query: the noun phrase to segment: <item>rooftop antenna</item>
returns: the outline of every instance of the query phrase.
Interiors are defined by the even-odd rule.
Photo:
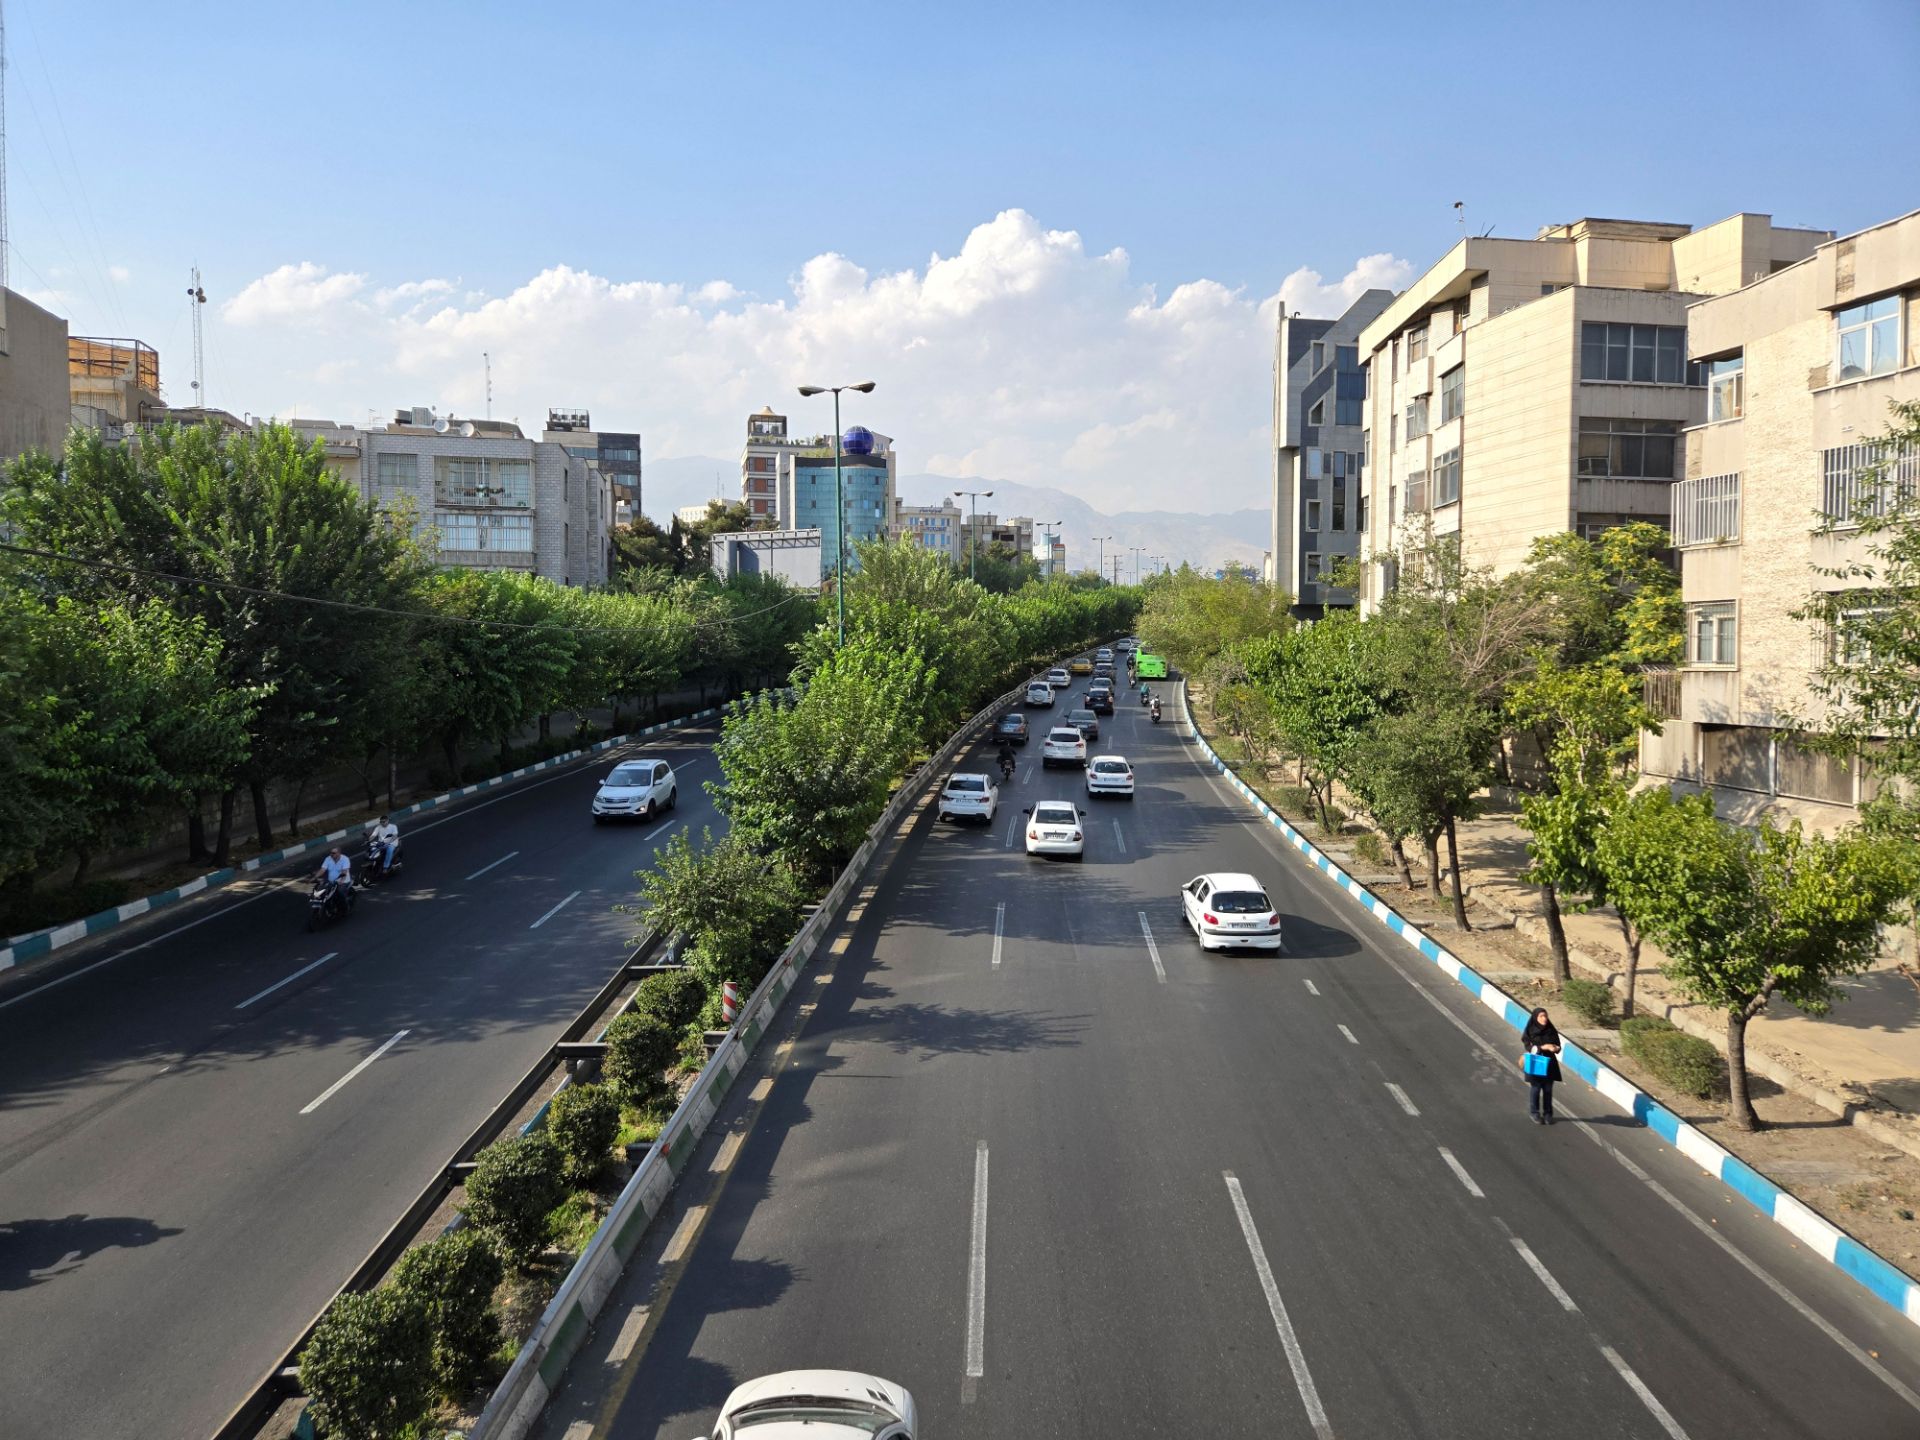
[[[5,29],[4,2],[0,0],[0,289],[8,285],[9,244],[6,184]]]
[[[1464,202],[1455,200],[1452,206],[1456,213],[1456,220],[1463,235],[1466,229],[1464,210]]]
[[[206,303],[207,297],[201,285],[201,275],[197,265],[192,268],[190,285],[187,290],[192,314],[193,346],[193,376],[192,386],[195,406],[205,406],[203,326],[202,308]]]
[[[483,352],[483,361],[485,365],[485,417],[490,421],[492,398],[490,352]]]

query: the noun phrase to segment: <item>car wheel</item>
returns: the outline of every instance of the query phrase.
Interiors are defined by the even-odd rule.
[[[592,818],[594,825],[599,826],[604,825],[606,820],[606,816],[599,814],[594,814]]]
[[[667,808],[670,812],[677,809],[677,784],[669,792]]]
[[[650,798],[646,803],[645,809],[642,813],[641,818],[646,821],[650,821],[655,817],[657,806],[655,801]]]

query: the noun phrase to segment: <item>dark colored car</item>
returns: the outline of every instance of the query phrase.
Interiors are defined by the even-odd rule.
[[[1096,714],[1112,715],[1115,711],[1111,689],[1096,688],[1088,691],[1086,697],[1086,708]]]
[[[1091,742],[1099,738],[1099,723],[1096,713],[1090,708],[1070,710],[1066,716],[1066,723],[1076,726],[1087,741]]]
[[[993,736],[996,741],[1025,747],[1029,739],[1029,729],[1026,717],[1022,713],[1013,712],[1001,716],[994,726]]]

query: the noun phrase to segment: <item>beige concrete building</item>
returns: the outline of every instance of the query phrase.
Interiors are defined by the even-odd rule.
[[[1678,673],[1656,677],[1648,693],[1665,720],[1662,734],[1641,739],[1644,772],[1714,786],[1728,810],[1775,805],[1820,824],[1842,821],[1873,791],[1873,777],[1797,746],[1783,724],[1786,714],[1819,720],[1808,677],[1829,659],[1844,659],[1845,638],[1794,615],[1815,591],[1842,591],[1849,583],[1823,574],[1867,558],[1865,542],[1848,530],[1848,520],[1884,502],[1890,488],[1920,486],[1920,453],[1889,455],[1873,442],[1889,425],[1888,402],[1920,400],[1920,211],[1818,247],[1808,258],[1726,295],[1695,303],[1687,315],[1688,357],[1705,371],[1707,412],[1685,435],[1685,479],[1676,487],[1673,525],[1687,610],[1687,655]],[[1834,534],[1814,534],[1823,515],[1837,522]]]
[[[940,553],[950,561],[958,561],[963,543],[964,517],[960,507],[950,499],[936,504],[924,505],[896,504],[892,532],[893,539],[910,539],[919,547]]]
[[[68,323],[9,289],[0,288],[0,463],[34,449],[56,454],[62,450],[71,413],[67,379]]]
[[[1635,519],[1667,524],[1681,457],[1681,431],[1704,416],[1703,375],[1688,363],[1687,306],[1699,298],[1734,291],[1808,256],[1831,233],[1778,228],[1764,215],[1741,214],[1697,232],[1685,225],[1589,218],[1544,228],[1531,240],[1473,237],[1462,240],[1360,332],[1360,353],[1368,371],[1363,468],[1367,524],[1362,556],[1386,563],[1396,547],[1426,530],[1458,536],[1468,563],[1506,573],[1522,564],[1534,539],[1557,532],[1592,534]],[[1368,608],[1394,581],[1391,563],[1365,565],[1361,605]]]

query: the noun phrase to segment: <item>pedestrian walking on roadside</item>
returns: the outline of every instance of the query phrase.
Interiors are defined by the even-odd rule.
[[[1529,1084],[1529,1116],[1536,1123],[1548,1125],[1553,1123],[1552,1089],[1562,1076],[1557,1058],[1562,1042],[1544,1006],[1533,1011],[1523,1032],[1522,1067]]]

